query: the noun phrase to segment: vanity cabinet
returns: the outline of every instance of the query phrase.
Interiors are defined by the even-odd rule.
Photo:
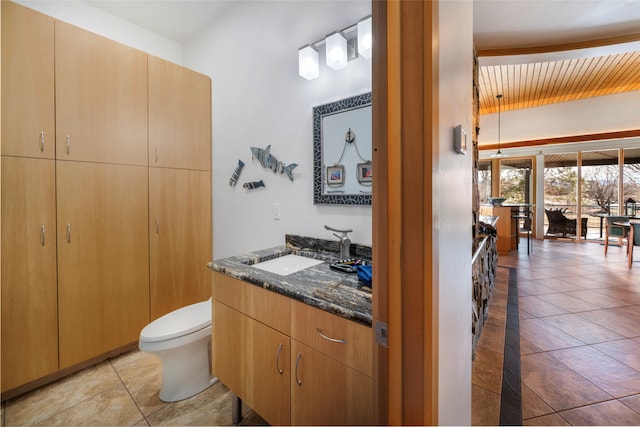
[[[178,308],[209,299],[211,290],[209,272],[205,265],[211,260],[212,244],[211,221],[211,176],[209,171],[186,170],[163,168],[149,168],[149,230],[150,272],[150,314],[152,320]]]
[[[212,317],[212,371],[215,376],[262,417],[272,425],[289,425],[291,418],[290,395],[290,379],[291,375],[290,362],[290,300],[285,297],[219,273],[213,273],[212,294],[213,298]]]
[[[370,328],[218,272],[213,272],[212,369],[214,375],[267,421],[273,425],[318,425],[373,424],[372,336]]]
[[[57,202],[59,331],[60,369],[66,368],[136,341],[142,328],[149,322],[149,287],[147,205],[148,195],[147,168],[136,166],[57,161],[56,168]]]
[[[58,366],[57,289],[56,277],[55,183],[54,160],[2,156],[2,252],[1,320],[2,392],[57,371]]]
[[[137,165],[147,165],[147,57],[145,53],[63,22],[55,21],[56,129],[56,155],[58,159]]]
[[[55,146],[54,53],[54,20],[50,17],[9,1],[2,1],[2,41],[1,45],[2,59],[2,80],[11,83],[2,85],[2,130],[1,143],[2,155],[46,158],[53,159]]]
[[[292,352],[291,352],[293,372],[291,386],[291,405],[292,409],[291,424],[296,425],[373,425],[372,339],[370,328],[297,301],[292,301],[292,320],[291,324]]]
[[[210,170],[211,156],[211,79],[206,76],[156,57],[149,56],[149,152],[148,157],[150,166],[203,170]]]

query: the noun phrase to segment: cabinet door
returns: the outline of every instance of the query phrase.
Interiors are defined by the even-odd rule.
[[[2,44],[1,48],[2,62],[2,127],[1,146],[3,155],[9,155],[48,158],[54,158],[55,133],[54,72],[54,19],[9,1],[2,1]]]
[[[148,173],[145,167],[58,161],[56,165],[58,203],[57,207],[58,237],[58,283],[60,344],[60,368],[64,368],[117,348],[137,341],[141,330],[149,321],[148,196]]]
[[[291,372],[289,363],[290,353],[290,341],[288,337],[249,317],[225,305],[214,300],[213,305],[212,332],[212,372],[229,388],[271,425],[290,425],[290,378]]]
[[[56,74],[56,128],[57,138],[56,153],[57,159],[89,161],[147,166],[147,56],[142,52],[57,20],[55,24]]]
[[[55,198],[55,183],[54,160],[4,157],[2,156],[2,249],[1,270],[2,274],[1,305],[2,392],[57,371],[58,366],[56,263]]]
[[[156,57],[149,56],[149,164],[154,166],[204,170],[210,170],[211,160],[211,79],[206,76]]]
[[[208,299],[211,295],[210,274],[207,264],[212,258],[211,213],[211,179],[208,171],[149,168],[150,275],[151,321],[177,308]]]
[[[307,346],[292,339],[291,344],[291,364],[293,372],[291,378],[291,425],[373,425],[373,386],[371,378]]]

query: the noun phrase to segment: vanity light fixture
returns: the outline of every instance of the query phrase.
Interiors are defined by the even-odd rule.
[[[321,44],[325,44],[325,61],[327,66],[335,70],[339,70],[347,67],[348,61],[356,58],[360,56],[367,59],[371,58],[372,52],[372,31],[371,16],[367,16],[356,23],[350,26],[332,33],[322,39],[299,48],[298,52],[299,66],[299,75],[308,80],[316,79],[319,75],[319,52],[318,48]]]
[[[498,94],[496,97],[498,100],[498,148],[497,152],[491,155],[492,158],[500,158],[505,157],[508,155],[502,153],[500,147],[500,141],[501,119],[501,100],[503,96],[502,94]]]
[[[299,75],[303,77],[308,80],[316,79],[319,75],[319,53],[312,46],[308,45],[299,50]]]
[[[325,38],[326,54],[326,64],[334,70],[338,70],[347,67],[347,40],[340,32],[336,32]]]
[[[358,34],[358,54],[363,57],[368,59],[371,58],[372,52],[372,17],[367,17],[358,22],[357,26]]]

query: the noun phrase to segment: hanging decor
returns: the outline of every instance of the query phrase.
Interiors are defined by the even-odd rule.
[[[294,168],[298,166],[295,162],[288,165],[286,165],[270,154],[271,145],[269,145],[264,149],[256,147],[249,147],[254,159],[257,159],[262,166],[273,171],[273,173],[285,174],[292,182],[294,179],[292,172]]]
[[[357,176],[358,182],[362,185],[371,185],[372,179],[372,161],[363,158],[358,149],[355,134],[350,127],[345,135],[345,143],[340,158],[333,165],[327,167],[326,178],[327,186],[336,187],[344,185],[345,179],[345,168],[342,162],[346,151],[349,146],[353,146],[358,157],[364,163],[357,163]]]
[[[231,187],[235,187],[236,184],[238,180],[242,170],[244,166],[244,162],[240,160],[238,160],[238,164],[233,173],[230,179],[229,184]]]
[[[247,189],[248,190],[254,190],[261,187],[265,187],[266,189],[266,186],[263,181],[264,180],[259,180],[261,181],[257,181],[247,182],[243,184],[243,188]]]

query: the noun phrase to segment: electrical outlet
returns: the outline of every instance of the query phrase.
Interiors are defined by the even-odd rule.
[[[273,203],[272,208],[272,215],[274,220],[280,220],[281,216],[280,204],[278,203]]]

